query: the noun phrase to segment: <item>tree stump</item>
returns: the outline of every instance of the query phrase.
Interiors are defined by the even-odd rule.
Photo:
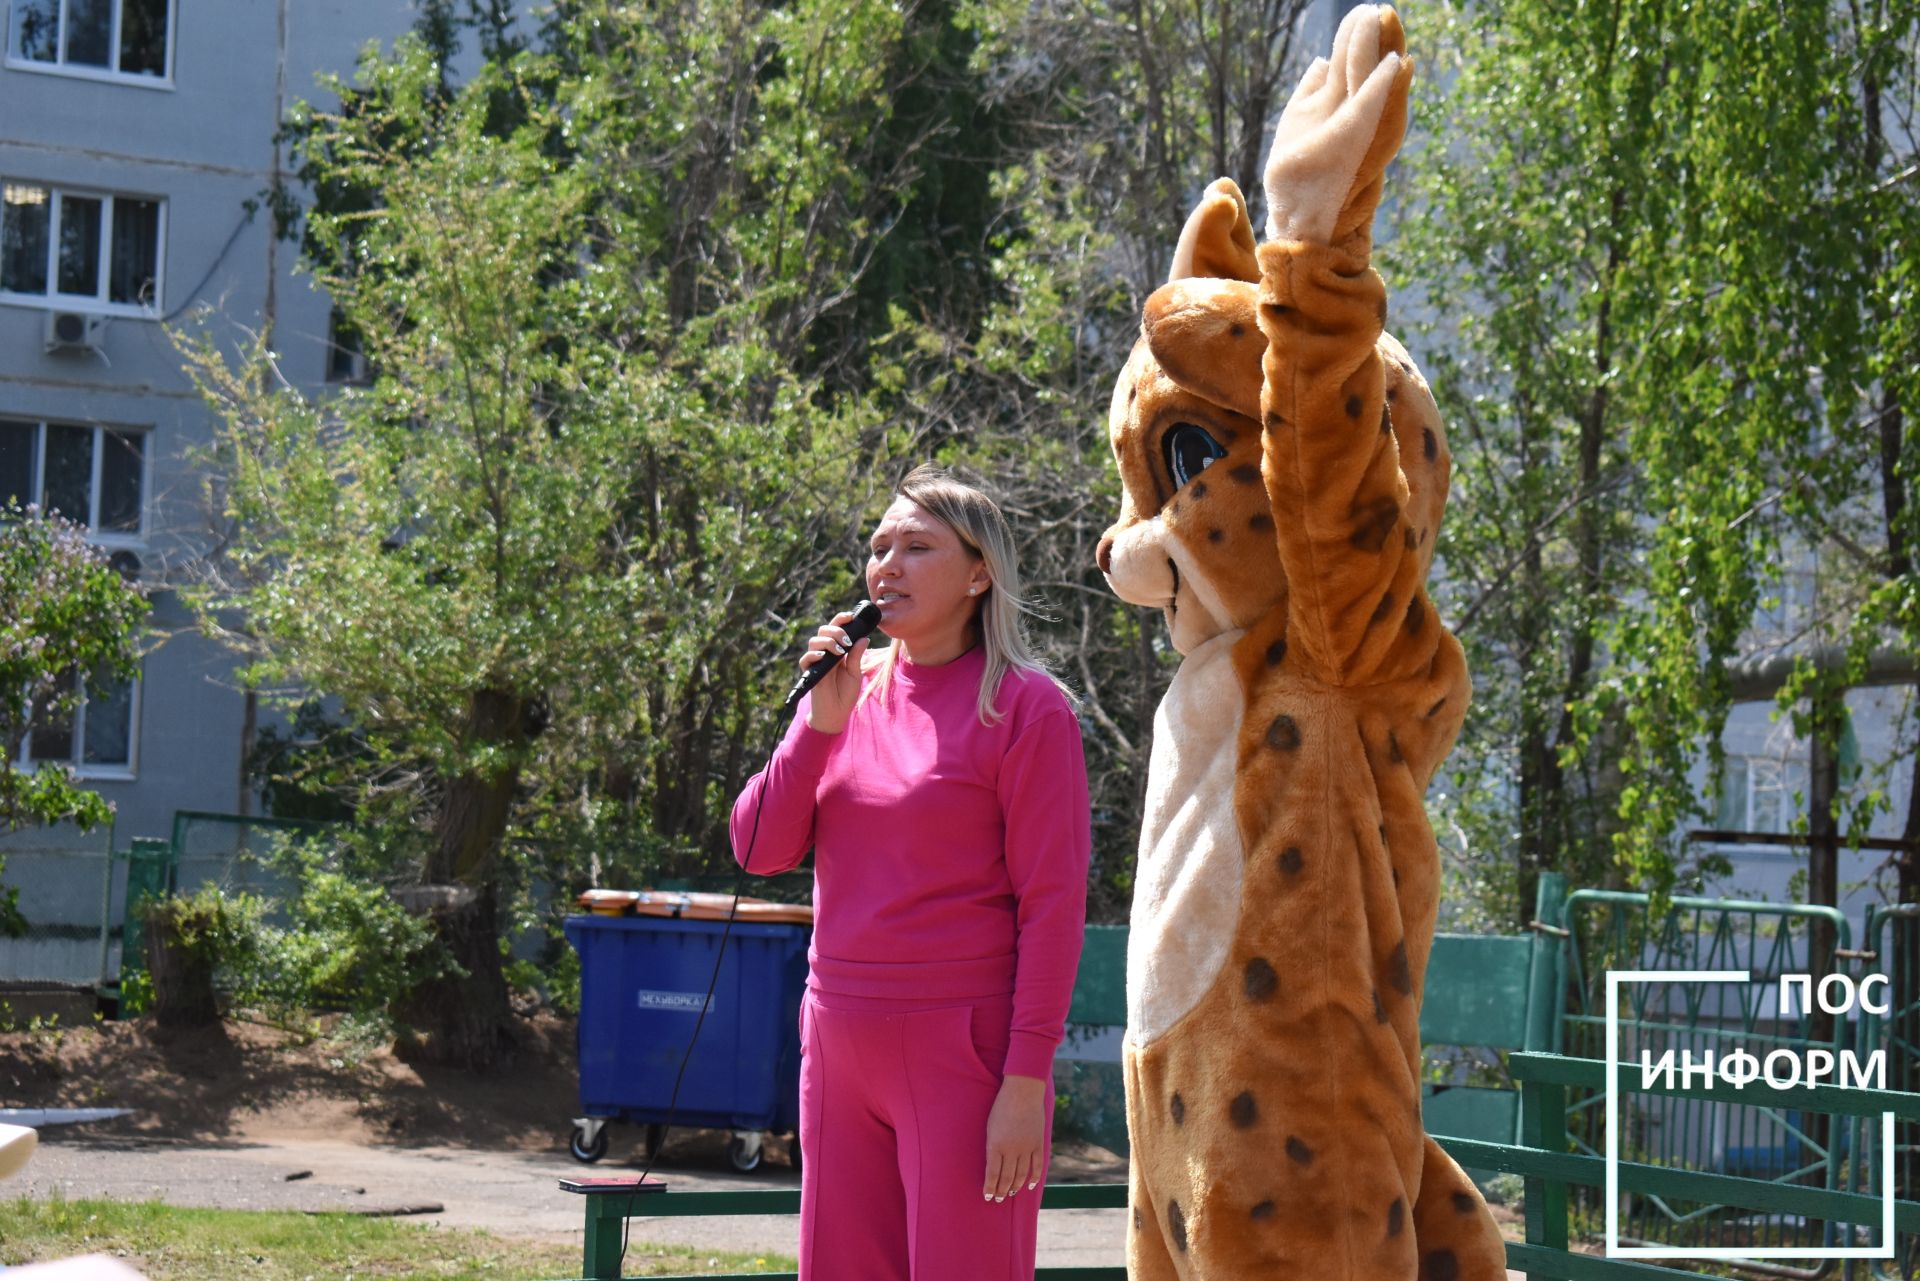
[[[218,1025],[222,1021],[214,987],[215,951],[204,943],[214,922],[198,919],[192,907],[180,900],[159,900],[145,909],[147,969],[153,985],[152,1014],[160,1028],[167,1030],[195,1029]]]

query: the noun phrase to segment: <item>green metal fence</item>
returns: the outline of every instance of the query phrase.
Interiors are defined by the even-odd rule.
[[[1920,902],[1870,907],[1866,920],[1861,959],[1867,972],[1885,974],[1890,981],[1887,1001],[1876,1001],[1887,1013],[1864,1009],[1858,1030],[1858,1054],[1884,1051],[1889,1087],[1907,1091],[1920,1090]],[[1892,1186],[1901,1199],[1920,1198],[1920,1122],[1905,1117],[1895,1121]],[[1877,1195],[1883,1193],[1882,1127],[1870,1121],[1856,1121],[1850,1129],[1860,1186]],[[1920,1235],[1901,1235],[1894,1260],[1873,1262],[1871,1276],[1880,1279],[1920,1277]]]
[[[1508,1065],[1522,1087],[1527,1126],[1525,1143],[1511,1146],[1442,1138],[1441,1143],[1461,1163],[1523,1175],[1527,1182],[1525,1244],[1508,1243],[1508,1266],[1524,1270],[1530,1281],[1639,1281],[1724,1274],[1729,1262],[1609,1259],[1569,1252],[1582,1236],[1599,1234],[1602,1221],[1581,1211],[1606,1184],[1604,1161],[1582,1147],[1568,1131],[1569,1103],[1582,1096],[1599,1096],[1605,1076],[1604,1062],[1553,1055],[1515,1054]],[[1750,1223],[1767,1220],[1848,1225],[1826,1248],[1874,1249],[1883,1245],[1885,1207],[1877,1192],[1832,1189],[1636,1160],[1624,1152],[1616,1173],[1623,1200],[1659,1200],[1674,1204],[1739,1207],[1739,1218]],[[1892,1112],[1904,1124],[1920,1123],[1920,1095],[1830,1086],[1776,1089],[1762,1085],[1680,1084],[1644,1092],[1637,1065],[1620,1067],[1615,1096],[1625,1108],[1657,1096],[1731,1107],[1750,1107],[1755,1098],[1774,1111],[1822,1117],[1836,1130]],[[1810,1269],[1775,1261],[1739,1265],[1738,1275],[1834,1275],[1870,1260],[1818,1261]],[[1920,1227],[1920,1204],[1900,1199],[1892,1207],[1896,1238],[1909,1240]],[[1723,1240],[1715,1248],[1760,1250],[1758,1243]],[[1619,1244],[1630,1247],[1629,1215],[1621,1213]]]
[[[0,937],[0,982],[79,988],[94,986],[109,974],[115,940],[113,905],[116,869],[111,853],[112,828],[106,826],[87,833],[66,827],[20,831],[0,842],[0,893],[16,891],[18,908],[26,924],[26,933],[20,938]]]
[[[194,811],[176,811],[172,824],[170,844],[172,863],[170,891],[189,895],[204,886],[213,885],[228,893],[246,893],[281,902],[297,891],[297,885],[274,856],[290,841],[325,837],[330,825],[312,821]]]
[[[1822,1032],[1811,1010],[1781,1007],[1780,976],[1808,973],[1814,924],[1828,923],[1842,952],[1850,950],[1849,924],[1837,909],[1675,897],[1665,915],[1653,915],[1647,895],[1579,890],[1567,898],[1564,962],[1568,980],[1559,1039],[1564,1054],[1591,1059],[1603,1058],[1607,971],[1748,971],[1747,983],[1654,981],[1621,984],[1619,1019],[1621,1060],[1637,1065],[1644,1051],[1657,1061],[1669,1051],[1698,1063],[1739,1049],[1762,1058],[1775,1049],[1837,1052],[1850,1044],[1848,1022],[1837,1018]],[[1622,1101],[1622,1154],[1647,1165],[1830,1190],[1848,1185],[1852,1127],[1730,1091],[1719,1095],[1645,1095]],[[1765,1250],[1833,1248],[1847,1241],[1851,1226],[1804,1215],[1758,1212],[1716,1201],[1648,1190],[1623,1197],[1621,1232],[1623,1244]],[[1575,1151],[1594,1157],[1603,1147],[1602,1098],[1598,1090],[1569,1091],[1567,1130]],[[1575,1192],[1572,1210],[1576,1223],[1593,1224],[1604,1208],[1595,1189]],[[1775,1265],[1764,1267],[1770,1275],[1810,1278],[1831,1272],[1827,1264]]]

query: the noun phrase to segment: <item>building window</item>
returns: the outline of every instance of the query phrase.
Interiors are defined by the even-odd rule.
[[[148,81],[168,78],[174,0],[12,0],[7,52],[10,64],[32,68],[56,69]]]
[[[1725,759],[1715,824],[1720,830],[1779,835],[1788,843],[1785,835],[1800,814],[1799,794],[1804,786],[1804,766],[1772,757],[1728,755]]]
[[[340,383],[363,384],[371,381],[369,364],[363,350],[359,335],[338,307],[333,307],[329,322],[327,381]]]
[[[25,766],[43,762],[69,765],[81,774],[128,775],[134,769],[139,681],[110,678],[87,682],[76,675],[70,677],[80,696],[80,702],[59,718],[44,715],[36,706],[18,764]]]
[[[137,311],[156,307],[161,297],[161,250],[165,210],[163,201],[140,196],[88,193],[8,180],[0,183],[0,294]]]
[[[146,432],[122,428],[0,418],[0,507],[10,500],[21,506],[37,506],[85,526],[96,542],[111,545],[137,544],[143,537],[148,453]]]

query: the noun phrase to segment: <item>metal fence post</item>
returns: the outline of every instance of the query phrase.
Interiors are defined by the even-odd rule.
[[[110,949],[112,891],[115,859],[114,846],[114,824],[109,824],[104,845],[99,923],[99,944],[96,977],[97,988],[109,985],[112,979],[108,969]]]
[[[1538,884],[1529,978],[1527,1019],[1524,1049],[1533,1052],[1558,1052],[1558,1014],[1562,1005],[1562,972],[1560,960],[1566,935],[1565,927],[1566,879],[1561,873],[1546,872],[1541,874]]]
[[[1525,1226],[1527,1243],[1565,1251],[1569,1237],[1569,1197],[1566,1182],[1543,1176],[1528,1176],[1525,1180]],[[1523,1138],[1527,1146],[1558,1154],[1567,1151],[1566,1118],[1566,1089],[1562,1085],[1522,1079]],[[1530,1273],[1530,1281],[1554,1281],[1550,1278]]]
[[[174,868],[172,847],[169,841],[153,838],[134,838],[128,857],[128,875],[120,975],[123,987],[129,975],[144,971],[144,907],[148,901],[164,897],[171,889]]]

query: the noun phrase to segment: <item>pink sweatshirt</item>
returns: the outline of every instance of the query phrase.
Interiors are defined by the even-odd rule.
[[[993,727],[981,724],[976,703],[985,654],[979,647],[938,668],[898,662],[885,696],[861,701],[842,734],[828,735],[808,727],[805,699],[768,767],[749,782],[731,811],[734,856],[759,875],[790,871],[815,850],[815,930],[809,955],[811,987],[829,994],[962,1001],[1014,994],[1007,1073],[1048,1079],[1068,1008],[1082,945],[1090,845],[1088,790],[1078,724],[1063,694],[1044,676],[1009,673],[995,703],[1004,716]],[[765,797],[748,863],[749,838],[760,798]]]

